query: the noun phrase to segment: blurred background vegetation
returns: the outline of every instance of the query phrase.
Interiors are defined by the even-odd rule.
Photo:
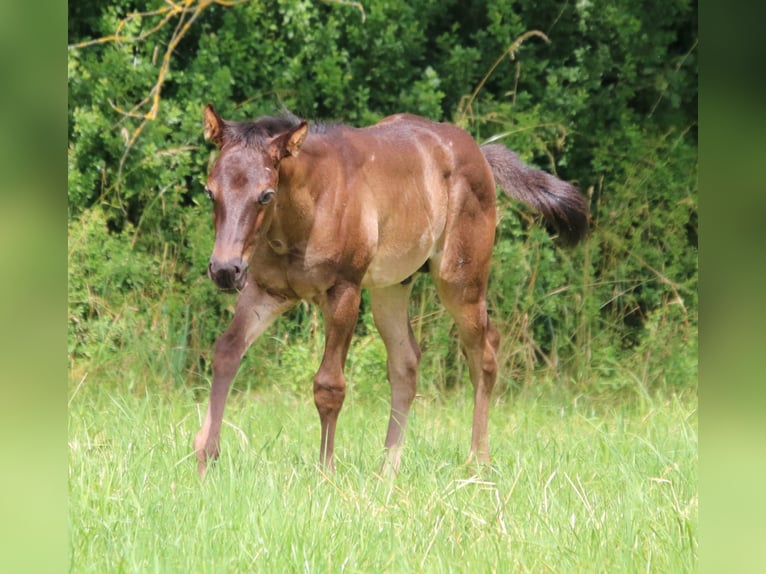
[[[502,196],[489,297],[491,314],[502,334],[499,394],[557,392],[618,399],[696,389],[698,308],[697,209],[697,3],[691,0],[489,0],[466,3],[453,0],[363,0],[359,2],[308,0],[141,2],[96,0],[69,4],[68,99],[69,361],[72,381],[88,376],[132,390],[168,385],[207,389],[214,340],[229,322],[235,299],[218,293],[204,272],[214,242],[210,209],[202,191],[212,151],[202,140],[201,109],[210,101],[226,119],[247,119],[288,109],[308,119],[338,120],[362,127],[394,112],[410,112],[461,125],[482,142],[493,138],[513,149],[527,162],[575,183],[590,199],[594,227],[586,243],[572,250],[558,249],[535,215]],[[321,316],[305,304],[278,322],[248,353],[234,387],[243,389],[276,383],[306,392],[322,351]],[[463,385],[467,380],[454,329],[426,276],[416,281],[411,308],[413,326],[424,352],[420,382],[423,392]],[[348,365],[349,382],[358,395],[386,396],[384,349],[375,332],[365,299]]]

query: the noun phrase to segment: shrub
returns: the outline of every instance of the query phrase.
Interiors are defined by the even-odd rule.
[[[337,119],[363,126],[393,112],[408,111],[461,124],[481,142],[493,137],[517,151],[525,161],[576,183],[591,199],[594,227],[587,244],[569,252],[558,249],[531,213],[501,197],[490,297],[491,313],[503,333],[501,384],[514,390],[540,379],[563,381],[578,391],[618,386],[633,372],[647,389],[693,385],[696,374],[697,278],[696,4],[688,0],[637,3],[599,0],[564,4],[547,0],[487,0],[478,2],[373,0],[362,2],[364,12],[348,3],[286,0],[207,6],[176,46],[162,87],[157,118],[145,119],[152,100],[126,114],[151,93],[180,16],[148,35],[163,16],[149,14],[155,3],[139,4],[145,15],[135,17],[136,3],[119,0],[109,3],[69,4],[69,353],[74,369],[113,364],[127,369],[130,356],[175,384],[194,384],[209,376],[212,343],[230,316],[233,299],[219,295],[203,276],[213,240],[209,210],[201,188],[212,153],[202,142],[200,113],[205,103],[213,101],[224,116],[240,120],[287,108],[310,119]],[[464,372],[454,331],[428,280],[418,280],[412,298],[413,323],[424,350],[422,385],[440,387],[462,383]],[[272,366],[297,379],[316,356],[317,314],[302,305],[258,342],[243,366],[242,380],[263,381]],[[364,307],[352,370],[381,379],[382,371],[368,366],[381,357],[379,345],[368,342],[372,321]],[[121,36],[147,35],[141,40],[79,45],[114,33],[122,21]],[[542,33],[529,36],[509,54],[513,42],[532,29]]]

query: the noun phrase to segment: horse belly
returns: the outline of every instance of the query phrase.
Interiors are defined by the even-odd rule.
[[[393,146],[379,147],[370,157],[364,168],[367,196],[364,202],[364,228],[374,230],[375,245],[372,258],[362,281],[362,287],[380,287],[401,283],[416,273],[439,248],[446,225],[449,197],[451,165],[446,153],[429,140],[427,145],[418,145],[409,137]]]
[[[375,253],[362,280],[362,287],[375,288],[401,283],[418,271],[433,254],[437,236],[431,227],[425,226],[418,235],[405,233],[382,236]]]

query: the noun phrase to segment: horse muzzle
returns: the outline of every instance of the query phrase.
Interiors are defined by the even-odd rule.
[[[241,291],[244,287],[246,283],[248,265],[246,261],[240,257],[230,259],[226,261],[220,261],[217,257],[212,257],[209,262],[208,269],[208,275],[221,290],[228,292],[234,292]]]

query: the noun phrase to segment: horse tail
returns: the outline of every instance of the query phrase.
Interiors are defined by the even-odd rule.
[[[501,187],[507,195],[528,205],[542,214],[546,221],[557,231],[561,241],[566,245],[575,245],[584,238],[588,230],[589,220],[589,209],[585,198],[576,187],[546,172],[532,168],[523,163],[517,154],[502,145],[494,144],[481,146],[481,150],[490,166],[497,186]]]

